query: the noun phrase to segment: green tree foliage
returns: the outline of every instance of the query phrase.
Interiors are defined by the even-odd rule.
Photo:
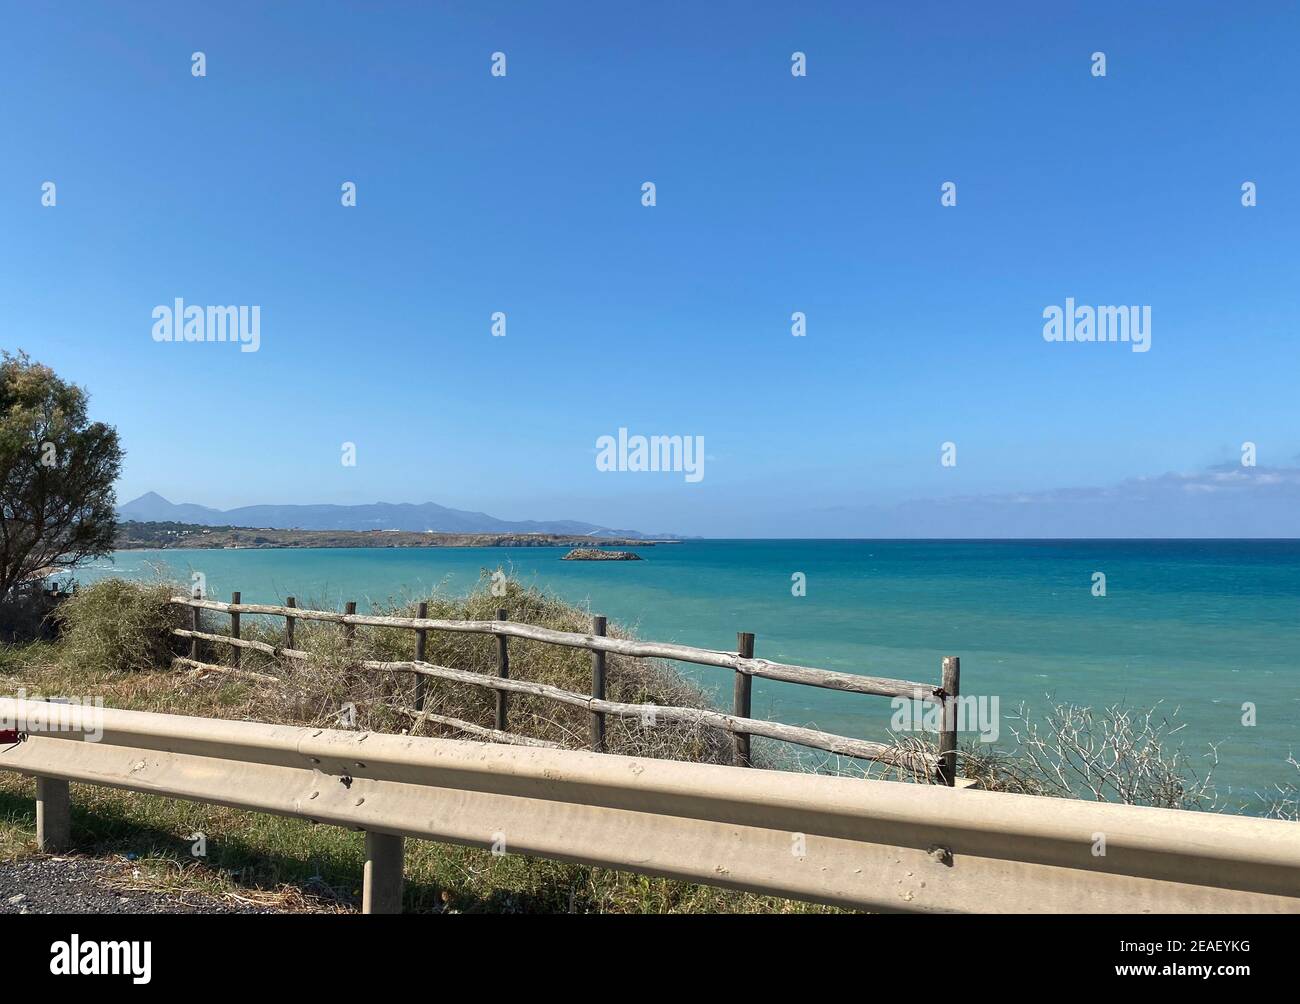
[[[17,355],[0,354],[0,598],[9,597],[19,585],[34,578],[40,571],[64,569],[112,550],[116,517],[114,488],[123,456],[115,429],[100,422],[88,422],[86,391],[60,379],[50,368],[31,361],[24,352]]]

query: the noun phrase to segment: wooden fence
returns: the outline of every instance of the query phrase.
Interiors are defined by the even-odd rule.
[[[240,669],[240,651],[247,649],[282,659],[310,660],[309,652],[295,648],[294,626],[297,619],[341,624],[346,642],[352,642],[357,626],[408,629],[415,633],[415,658],[411,661],[358,660],[359,667],[373,671],[410,673],[416,676],[416,707],[398,711],[493,741],[555,748],[557,744],[509,731],[509,694],[531,694],[590,711],[590,748],[605,753],[605,724],[607,715],[698,724],[730,733],[736,765],[751,766],[750,737],[768,738],[841,755],[926,770],[944,785],[956,784],[956,722],[960,669],[958,657],[944,657],[940,685],[846,673],[755,658],[753,633],[739,633],[736,652],[607,637],[605,616],[593,616],[591,634],[567,632],[509,621],[503,608],[492,621],[428,619],[426,602],[419,605],[416,618],[357,614],[355,602],[348,602],[343,613],[298,608],[293,596],[284,605],[246,604],[235,591],[230,602],[172,596],[171,602],[192,610],[192,626],[172,633],[190,641],[190,655],[177,661],[199,669],[239,672],[271,681],[276,678]],[[937,756],[922,757],[893,745],[750,717],[753,677],[854,693],[938,703],[943,709]],[[605,699],[605,656],[610,653],[631,657],[665,659],[733,671],[733,712],[615,702]],[[511,678],[508,641],[511,637],[591,651],[591,693],[581,694],[550,685]],[[495,676],[435,665],[424,661],[428,631],[488,634],[497,639],[497,671]],[[430,713],[425,707],[427,679],[441,679],[493,690],[496,698],[494,728]],[[284,617],[284,645],[241,638],[240,617],[245,614]],[[221,666],[199,660],[200,641],[230,646],[233,666]],[[230,635],[201,631],[200,615],[203,609],[230,615]]]

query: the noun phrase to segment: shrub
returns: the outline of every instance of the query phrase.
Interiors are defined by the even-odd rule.
[[[1265,817],[1300,822],[1300,777],[1295,781],[1275,786],[1270,795],[1264,797],[1266,803],[1264,813]],[[1292,753],[1285,761],[1300,773],[1300,761]]]
[[[169,583],[141,584],[114,578],[104,580],[82,589],[60,606],[56,614],[63,629],[63,652],[65,661],[72,667],[90,672],[129,672],[168,667],[176,649],[171,629],[182,626],[185,609],[168,603],[168,598],[181,588]]]
[[[1009,750],[970,739],[959,746],[958,776],[972,780],[982,790],[1182,809],[1212,811],[1219,807],[1213,775],[1217,754],[1212,745],[1206,770],[1197,770],[1176,738],[1183,728],[1176,710],[1165,715],[1158,706],[1140,711],[1117,705],[1100,708],[1053,701],[1039,721],[1024,705],[1007,718],[1014,743]],[[937,783],[936,776],[920,771],[872,765],[863,772],[868,776],[886,776],[898,780]],[[937,754],[937,746],[927,738],[891,736],[898,754]],[[1286,818],[1295,812],[1295,788],[1279,788],[1271,814]]]
[[[1011,727],[1026,769],[1043,785],[1044,793],[1064,797],[1079,797],[1128,804],[1187,809],[1214,809],[1216,800],[1212,761],[1204,773],[1196,770],[1174,737],[1185,727],[1177,721],[1177,710],[1165,715],[1159,707],[1141,710],[1115,705],[1099,709],[1056,701],[1048,708],[1042,725],[1028,719],[1023,707],[1016,718],[1020,725]]]

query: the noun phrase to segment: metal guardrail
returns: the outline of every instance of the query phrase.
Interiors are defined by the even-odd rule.
[[[0,752],[0,767],[38,778],[38,840],[46,850],[68,845],[70,781],[307,819],[366,831],[364,912],[397,912],[401,906],[403,838],[454,842],[718,885],[876,911],[979,912],[1300,912],[1300,829],[1292,822],[588,753],[101,709],[99,742],[35,723],[27,739]],[[0,698],[0,718],[29,723],[61,706]]]

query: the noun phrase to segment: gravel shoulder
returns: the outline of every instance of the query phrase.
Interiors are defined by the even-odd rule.
[[[137,879],[136,870],[131,862],[120,859],[102,859],[75,857],[30,857],[0,863],[0,914],[264,914],[314,912],[309,905],[297,904],[290,908],[251,901],[236,895],[217,896],[192,890],[164,891],[131,887]]]

